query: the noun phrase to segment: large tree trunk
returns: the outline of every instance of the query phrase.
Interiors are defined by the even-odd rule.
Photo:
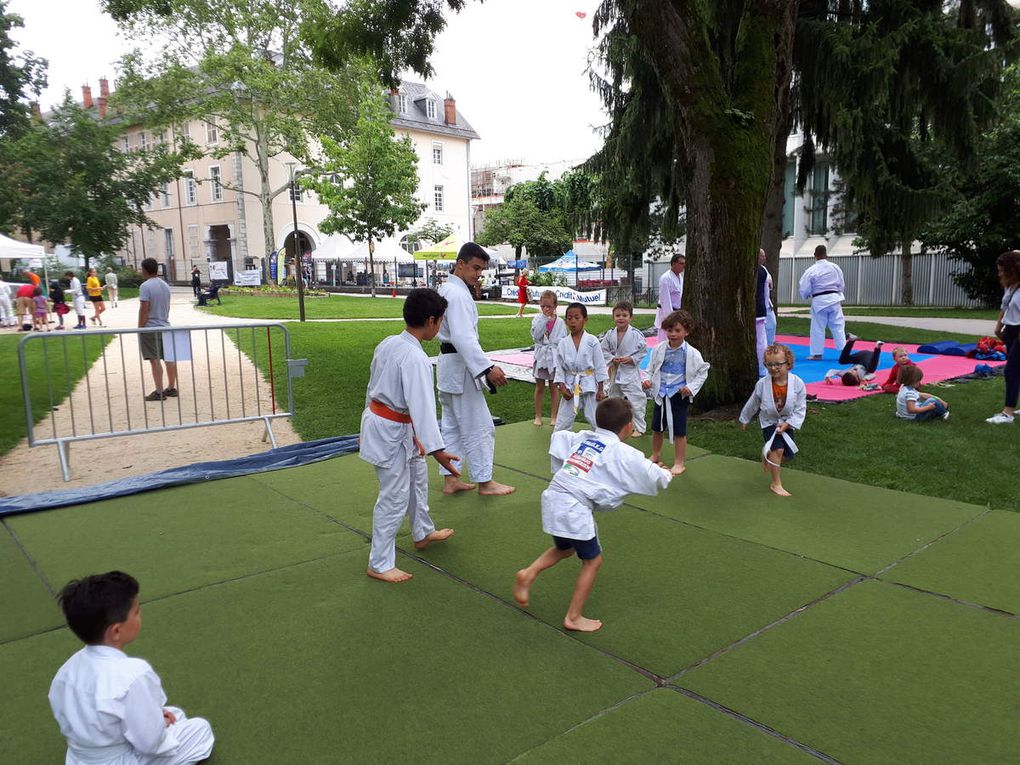
[[[903,243],[900,257],[901,269],[901,301],[902,305],[909,306],[913,305],[912,263],[912,255],[911,248],[912,242],[907,241]]]
[[[787,153],[787,139],[793,124],[793,110],[790,101],[790,86],[784,92],[774,150],[772,177],[766,201],[761,240],[761,246],[766,252],[766,266],[773,278],[772,302],[777,312],[779,307],[777,286],[779,281],[780,253],[784,236],[785,185],[787,168],[789,160]]]
[[[790,79],[794,22],[797,3],[793,0],[764,0],[727,7],[713,2],[714,16],[707,18],[704,4],[669,0],[643,0],[634,5],[634,29],[656,72],[668,103],[676,110],[680,143],[677,154],[685,159],[688,228],[684,304],[697,321],[691,340],[713,368],[697,399],[700,409],[744,401],[758,378],[755,356],[755,268],[766,200],[774,172],[776,141],[785,141],[780,110]]]

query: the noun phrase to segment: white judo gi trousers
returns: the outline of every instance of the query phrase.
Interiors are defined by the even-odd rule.
[[[573,427],[577,413],[574,407],[575,399],[567,400],[561,397],[560,404],[555,425],[554,431],[569,430]],[[597,405],[595,392],[582,392],[578,403],[578,411],[583,411],[585,418],[592,428],[596,428],[595,413]]]
[[[766,341],[767,345],[771,345],[775,343],[775,339],[777,331],[777,318],[775,310],[770,307],[765,320],[766,330]]]
[[[645,392],[640,386],[640,381],[636,381],[627,385],[622,386],[614,382],[609,388],[608,395],[612,397],[619,397],[626,398],[631,405],[633,413],[633,423],[635,432],[646,433],[646,414],[648,398]]]
[[[409,517],[413,542],[421,541],[434,531],[435,527],[429,514],[428,499],[428,473],[424,458],[414,454],[409,454],[406,446],[401,446],[390,467],[374,466],[381,487],[373,512],[373,527],[369,565],[374,572],[383,573],[395,567],[396,561],[395,540],[405,516]]]
[[[463,473],[463,460],[467,461],[471,482],[481,483],[492,480],[494,451],[495,428],[483,392],[474,385],[465,383],[463,392],[458,394],[440,391],[439,396],[442,411],[440,428],[447,452],[463,458],[454,465]],[[440,469],[442,475],[451,475],[444,467]]]
[[[837,351],[841,350],[846,343],[845,328],[845,322],[841,303],[829,294],[813,298],[811,308],[810,343],[810,355],[815,356],[820,356],[824,353],[826,327],[831,332]]]
[[[0,325],[5,326],[15,326],[17,322],[8,289],[3,289],[0,293]]]
[[[756,353],[759,377],[764,377],[767,373],[763,360],[765,351],[768,343],[767,336],[767,317],[763,317],[755,319],[756,345]]]
[[[165,708],[175,715],[176,721],[169,729],[181,744],[172,755],[150,756],[136,755],[137,765],[192,765],[208,758],[212,751],[215,739],[210,724],[203,718],[188,718],[181,708],[169,706]]]

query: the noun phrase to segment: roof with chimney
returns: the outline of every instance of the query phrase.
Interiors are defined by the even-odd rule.
[[[391,97],[394,114],[391,124],[394,128],[401,128],[457,137],[472,140],[481,138],[459,111],[454,107],[455,120],[454,124],[447,124],[445,117],[445,99],[437,94],[423,83],[402,80],[398,92]],[[435,103],[435,118],[429,118],[426,103],[429,99]],[[397,95],[405,96],[407,100],[407,109],[401,112]]]

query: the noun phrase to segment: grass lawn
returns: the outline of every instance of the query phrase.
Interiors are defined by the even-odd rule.
[[[992,320],[996,319],[999,313],[997,309],[948,308],[944,307],[870,306],[844,306],[844,314],[849,317],[854,316],[877,316],[931,318],[940,318]],[[809,307],[804,306],[794,309],[790,309],[806,314],[810,311]]]
[[[33,416],[36,423],[46,416],[51,401],[61,403],[87,369],[100,355],[104,346],[110,340],[110,336],[98,336],[87,333],[76,334],[66,332],[48,336],[45,354],[42,341],[32,341],[27,344],[26,355],[30,384]],[[19,333],[0,336],[0,448],[0,455],[7,453],[27,434],[18,356],[18,343],[25,335]],[[63,344],[57,346],[53,342],[58,337],[66,338],[66,365]]]
[[[374,318],[398,318],[402,316],[403,299],[387,297],[368,298],[331,295],[327,297],[305,298],[306,319],[351,319]],[[208,307],[201,309],[213,315],[272,320],[281,319],[297,320],[299,313],[297,297],[260,297],[244,295],[229,295],[224,297],[222,306],[214,304]],[[511,315],[517,313],[517,308],[508,304],[483,302],[477,303],[480,315]],[[527,312],[532,313],[538,310],[529,305]]]

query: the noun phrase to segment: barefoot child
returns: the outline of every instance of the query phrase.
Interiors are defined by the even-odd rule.
[[[872,389],[877,388],[877,384],[873,383],[880,358],[883,341],[876,341],[872,351],[853,351],[854,345],[859,338],[852,334],[848,334],[847,341],[842,350],[839,359],[839,365],[850,364],[850,368],[842,369],[829,369],[825,375],[825,383],[832,384],[837,378],[842,385],[858,387],[864,389]]]
[[[642,384],[651,389],[655,401],[652,424],[652,461],[660,464],[665,431],[675,446],[674,463],[671,470],[674,476],[685,472],[687,417],[690,402],[706,381],[710,367],[698,350],[685,341],[693,326],[693,317],[683,309],[673,312],[663,319],[661,327],[666,333],[666,339],[654,347],[646,372],[651,379]]]
[[[583,409],[585,417],[590,424],[594,425],[596,406],[605,396],[604,384],[608,377],[608,371],[599,340],[584,330],[588,318],[586,307],[580,303],[570,303],[566,310],[566,325],[570,335],[561,339],[556,347],[555,362],[556,366],[555,381],[566,404],[560,406],[554,428],[558,431],[571,429],[579,409]]]
[[[613,309],[614,328],[602,335],[601,344],[604,358],[607,364],[609,377],[608,396],[625,398],[630,402],[633,412],[634,436],[641,436],[645,431],[645,418],[647,403],[647,397],[642,386],[640,364],[647,353],[647,346],[643,334],[631,325],[633,317],[633,307],[631,303],[623,301],[616,304]]]
[[[542,407],[547,380],[551,397],[551,422],[555,423],[558,412],[560,393],[554,381],[555,371],[555,353],[558,342],[568,335],[564,322],[556,314],[558,299],[555,291],[547,290],[540,295],[540,314],[534,317],[531,328],[531,333],[534,343],[534,358],[533,373],[536,388],[534,393],[535,413],[534,425],[542,426]]]
[[[215,738],[208,722],[201,718],[188,718],[180,708],[165,706],[167,699],[157,674],[145,660],[127,656],[122,650],[136,638],[141,628],[138,581],[126,573],[114,571],[69,582],[58,597],[70,630],[86,644],[57,671],[49,690],[50,707],[67,742],[66,765],[93,763],[158,763],[162,765],[189,765],[210,757]]]
[[[751,396],[744,406],[739,416],[740,430],[744,430],[757,411],[766,447],[762,451],[762,469],[771,475],[770,490],[780,496],[791,496],[781,484],[780,473],[783,460],[792,460],[797,450],[793,437],[794,432],[802,427],[806,414],[806,389],[803,380],[790,372],[794,364],[793,354],[787,346],[775,343],[765,350],[764,362],[768,375],[759,379]]]
[[[554,433],[549,450],[554,476],[541,498],[543,531],[551,535],[554,544],[526,568],[516,572],[514,598],[522,606],[528,606],[531,586],[540,572],[577,553],[582,566],[563,624],[569,630],[592,632],[602,627],[602,621],[583,616],[582,611],[593,587],[602,558],[593,511],[617,508],[629,492],[653,496],[668,485],[672,477],[669,472],[647,460],[639,451],[623,443],[633,432],[633,415],[629,403],[624,398],[609,398],[599,403],[596,412],[597,427],[592,431],[559,431]]]
[[[944,400],[931,394],[917,391],[917,386],[923,378],[923,373],[920,367],[912,365],[903,368],[899,373],[900,388],[897,394],[896,405],[896,413],[898,418],[914,420],[918,422],[939,418],[949,420],[949,404]]]
[[[373,513],[373,527],[368,576],[389,582],[404,582],[413,576],[396,567],[395,539],[405,516],[409,518],[415,548],[422,549],[431,542],[444,540],[453,534],[453,529],[436,530],[429,514],[428,501],[428,475],[423,455],[430,454],[454,475],[459,475],[450,462],[458,458],[446,453],[437,418],[431,363],[420,343],[436,337],[448,302],[432,289],[418,288],[408,293],[403,309],[406,331],[385,339],[378,345],[373,356],[360,433],[360,457],[375,466],[381,489]]]

